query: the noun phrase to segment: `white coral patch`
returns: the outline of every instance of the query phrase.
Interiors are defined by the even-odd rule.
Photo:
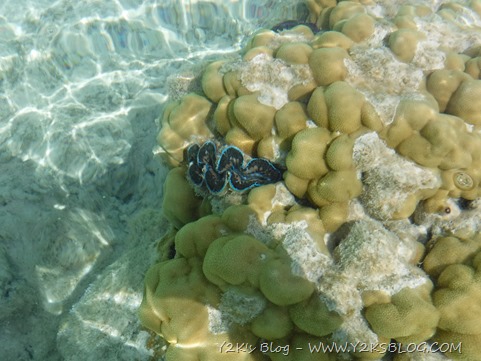
[[[405,287],[414,288],[426,282],[426,275],[417,268],[409,264],[416,250],[412,242],[404,243],[393,233],[385,229],[382,224],[374,221],[358,221],[352,227],[348,235],[342,241],[335,251],[338,257],[338,263],[341,273],[348,273],[351,279],[355,280],[358,289],[383,290],[392,296]]]
[[[413,89],[417,89],[422,82],[424,77],[423,70],[413,64],[408,64],[398,61],[389,48],[381,46],[368,48],[359,45],[355,45],[350,50],[350,58],[343,60],[348,71],[348,75],[345,80],[363,94],[369,102],[373,105],[385,125],[390,124],[392,122],[400,97],[412,93]]]
[[[274,208],[280,207],[284,208],[288,206],[292,206],[296,204],[296,201],[294,197],[287,188],[285,184],[282,182],[280,182],[276,184],[276,191],[275,195],[271,201],[273,210]]]
[[[461,53],[468,48],[481,45],[481,36],[479,29],[481,26],[481,18],[471,9],[464,7],[463,11],[457,12],[453,20],[449,21],[436,14],[425,17],[420,17],[414,18],[418,29],[422,33],[433,43],[437,44],[438,48],[445,48],[457,53]]]
[[[241,289],[230,287],[223,293],[219,307],[222,314],[222,319],[227,323],[232,322],[237,324],[244,325],[251,321],[261,313],[265,309],[267,302],[265,298],[260,293],[245,292]]]
[[[344,322],[341,328],[334,333],[333,337],[340,343],[361,341],[368,343],[377,342],[376,336],[370,329],[361,313],[363,307],[362,296],[363,291],[375,290],[380,291],[392,296],[404,288],[415,288],[428,281],[428,277],[419,269],[408,262],[413,256],[416,251],[416,244],[412,242],[403,242],[393,233],[386,230],[381,223],[374,221],[356,221],[335,251],[337,264],[326,271],[317,284],[317,289],[325,299],[329,309],[337,311],[343,316]]]
[[[239,64],[239,77],[243,86],[252,92],[259,92],[258,99],[260,103],[279,109],[289,102],[288,95],[288,91],[294,86],[307,83],[313,80],[311,71],[308,65],[289,65],[279,59],[274,59],[268,55],[264,54],[259,54],[249,61],[245,62]]]
[[[344,320],[344,322],[341,327],[334,331],[331,337],[332,341],[339,345],[347,344],[350,351],[354,351],[351,346],[355,344],[355,342],[349,342],[355,340],[362,340],[362,342],[368,345],[374,345],[379,342],[378,336],[369,328],[367,321],[356,313],[348,316]]]
[[[211,306],[207,305],[208,315],[209,324],[208,325],[209,332],[213,334],[223,334],[228,332],[230,327],[230,321],[225,320],[221,311]]]
[[[318,283],[322,278],[325,272],[333,266],[332,259],[321,251],[314,240],[309,234],[307,230],[307,222],[296,222],[291,224],[290,224],[285,233],[282,245],[289,255],[291,259],[291,269],[293,274],[303,277],[313,283]],[[278,227],[280,224],[273,225]]]
[[[402,209],[405,201],[409,196],[423,189],[431,189],[439,187],[441,183],[439,175],[432,169],[419,166],[397,154],[394,150],[390,148],[378,137],[377,133],[368,133],[356,139],[353,152],[353,159],[358,171],[363,172],[364,191],[361,197],[361,201],[367,212],[378,219],[390,219],[394,213]]]

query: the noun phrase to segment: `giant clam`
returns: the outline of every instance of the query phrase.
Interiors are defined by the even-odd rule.
[[[282,173],[280,168],[265,158],[252,158],[246,162],[246,157],[240,149],[231,145],[218,149],[217,145],[212,141],[207,141],[201,145],[197,144],[193,144],[188,147],[186,151],[186,159],[188,166],[187,176],[196,187],[201,187],[205,186],[210,193],[216,195],[222,193],[228,184],[231,190],[241,192],[263,185],[277,182],[282,179]]]

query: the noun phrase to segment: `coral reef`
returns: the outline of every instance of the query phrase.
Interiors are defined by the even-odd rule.
[[[168,341],[166,360],[331,360],[430,359],[481,360],[481,285],[480,197],[481,193],[481,71],[481,3],[476,0],[459,3],[404,5],[392,1],[374,2],[307,0],[310,26],[288,22],[254,33],[238,58],[210,62],[199,77],[203,91],[187,94],[165,106],[158,138],[162,158],[171,168],[164,185],[163,212],[173,228],[160,246],[162,262],[153,265],[146,275],[144,298],[139,312],[142,324]],[[336,346],[315,352],[311,345]],[[167,246],[175,248],[175,254],[165,255]],[[453,347],[434,349],[434,344]],[[241,347],[228,353],[230,346]]]
[[[437,331],[433,338],[436,342],[460,342],[463,346],[461,354],[452,353],[448,354],[452,358],[463,360],[477,360],[481,354],[481,330],[480,326],[481,308],[480,298],[481,294],[481,245],[479,235],[471,239],[466,239],[454,237],[443,237],[433,240],[434,244],[431,251],[425,259],[424,268],[429,275],[436,279],[437,287],[433,295],[433,304],[439,311],[440,317]]]

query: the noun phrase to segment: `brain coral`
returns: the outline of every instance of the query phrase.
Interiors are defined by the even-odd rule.
[[[481,3],[477,1],[450,3],[418,3],[306,0],[309,18],[254,32],[237,58],[222,59],[204,65],[198,93],[190,93],[166,105],[160,123],[158,153],[170,169],[164,185],[163,212],[172,228],[159,242],[160,260],[146,273],[144,298],[139,313],[143,325],[167,340],[166,360],[321,360],[440,359],[481,360],[480,298],[481,230],[481,82]],[[435,342],[455,346],[462,342],[463,351],[440,349],[446,357],[432,348]],[[390,355],[387,345],[391,342],[401,351],[416,346],[413,353]],[[331,345],[335,349],[313,352],[311,345]]]

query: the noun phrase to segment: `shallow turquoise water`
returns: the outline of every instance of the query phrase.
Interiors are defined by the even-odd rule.
[[[177,67],[187,60],[195,61],[219,52],[228,53],[238,50],[246,33],[260,25],[273,23],[276,19],[268,19],[268,8],[272,8],[274,1],[232,1],[220,5],[207,1],[59,1],[50,6],[46,1],[8,1],[0,6],[1,45],[0,71],[2,75],[2,89],[0,101],[1,126],[0,141],[6,145],[12,155],[34,161],[43,170],[56,176],[74,178],[84,182],[103,174],[111,165],[122,163],[130,150],[132,134],[131,125],[126,122],[125,115],[135,103],[136,98],[164,87],[167,74],[166,67]],[[11,134],[24,134],[12,141]]]
[[[246,36],[259,27],[270,27],[281,21],[306,15],[300,1],[258,0],[207,1],[129,0],[106,1],[102,0],[5,0],[0,3],[0,288],[0,321],[5,332],[0,333],[1,360],[57,360],[76,349],[58,351],[57,334],[65,316],[78,301],[96,277],[128,251],[154,241],[164,224],[155,218],[147,227],[142,221],[131,223],[144,210],[157,211],[161,202],[163,170],[153,153],[159,117],[170,92],[188,90],[198,68],[207,60],[221,56],[235,56]],[[108,325],[99,323],[95,328],[117,342],[126,343],[120,331],[109,331]],[[138,297],[127,310],[133,314]],[[81,336],[75,335],[79,343],[83,342]]]

